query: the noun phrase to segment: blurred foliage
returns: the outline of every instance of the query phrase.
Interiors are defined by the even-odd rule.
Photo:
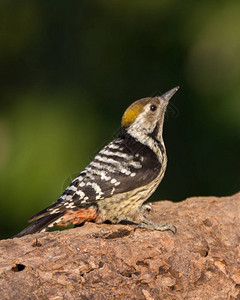
[[[240,153],[240,1],[196,1],[158,0],[144,1],[109,0],[79,1],[25,0],[21,1],[1,0],[0,5],[0,70],[1,74],[0,147],[0,237],[8,237],[26,226],[28,218],[56,200],[74,176],[86,166],[101,147],[115,136],[119,128],[121,115],[130,103],[137,99],[167,91],[177,85],[182,87],[174,97],[165,124],[165,141],[168,151],[169,163],[165,177],[157,192],[152,196],[151,200],[168,199],[179,201],[189,196],[206,195],[226,195],[236,193],[240,187],[239,167]]]

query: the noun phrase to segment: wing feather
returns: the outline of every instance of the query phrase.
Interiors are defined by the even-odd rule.
[[[61,213],[69,209],[73,209],[77,207],[88,207],[92,205],[96,205],[99,200],[132,190],[142,185],[146,185],[154,179],[159,173],[161,169],[161,164],[156,155],[150,148],[140,143],[133,138],[129,136],[126,138],[118,138],[103,148],[90,164],[75,178],[56,202],[47,208],[38,213],[29,220],[31,222],[48,215]]]

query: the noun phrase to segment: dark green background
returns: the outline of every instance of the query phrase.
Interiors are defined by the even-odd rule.
[[[0,123],[0,237],[7,237],[17,232],[27,224],[27,219],[56,200],[73,177],[86,166],[101,147],[115,136],[119,129],[121,116],[131,102],[144,97],[164,92],[178,85],[182,86],[174,97],[166,118],[164,135],[169,159],[168,167],[164,180],[151,200],[169,199],[179,201],[190,196],[214,195],[218,196],[233,194],[240,189],[240,48],[240,1],[194,1],[160,0],[140,1],[113,0],[77,1],[26,0],[20,1],[0,0],[0,79],[1,98]]]

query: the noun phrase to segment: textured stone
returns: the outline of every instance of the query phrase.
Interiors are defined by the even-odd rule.
[[[149,231],[142,229],[134,230],[134,226],[124,225],[113,225],[88,223],[81,227],[69,230],[38,234],[0,241],[0,299],[129,299],[144,299],[148,300],[159,299],[217,299],[240,299],[240,193],[230,197],[201,197],[191,198],[179,203],[173,203],[169,201],[163,201],[153,204],[153,212],[149,217],[157,223],[169,222],[177,226],[178,232],[174,235],[170,232]]]

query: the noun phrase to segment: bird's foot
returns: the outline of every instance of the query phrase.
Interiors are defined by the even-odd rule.
[[[136,228],[144,228],[150,230],[166,231],[170,231],[175,234],[177,232],[177,228],[174,225],[165,223],[163,224],[158,225],[151,221],[147,219],[144,219],[143,221],[136,226]]]

